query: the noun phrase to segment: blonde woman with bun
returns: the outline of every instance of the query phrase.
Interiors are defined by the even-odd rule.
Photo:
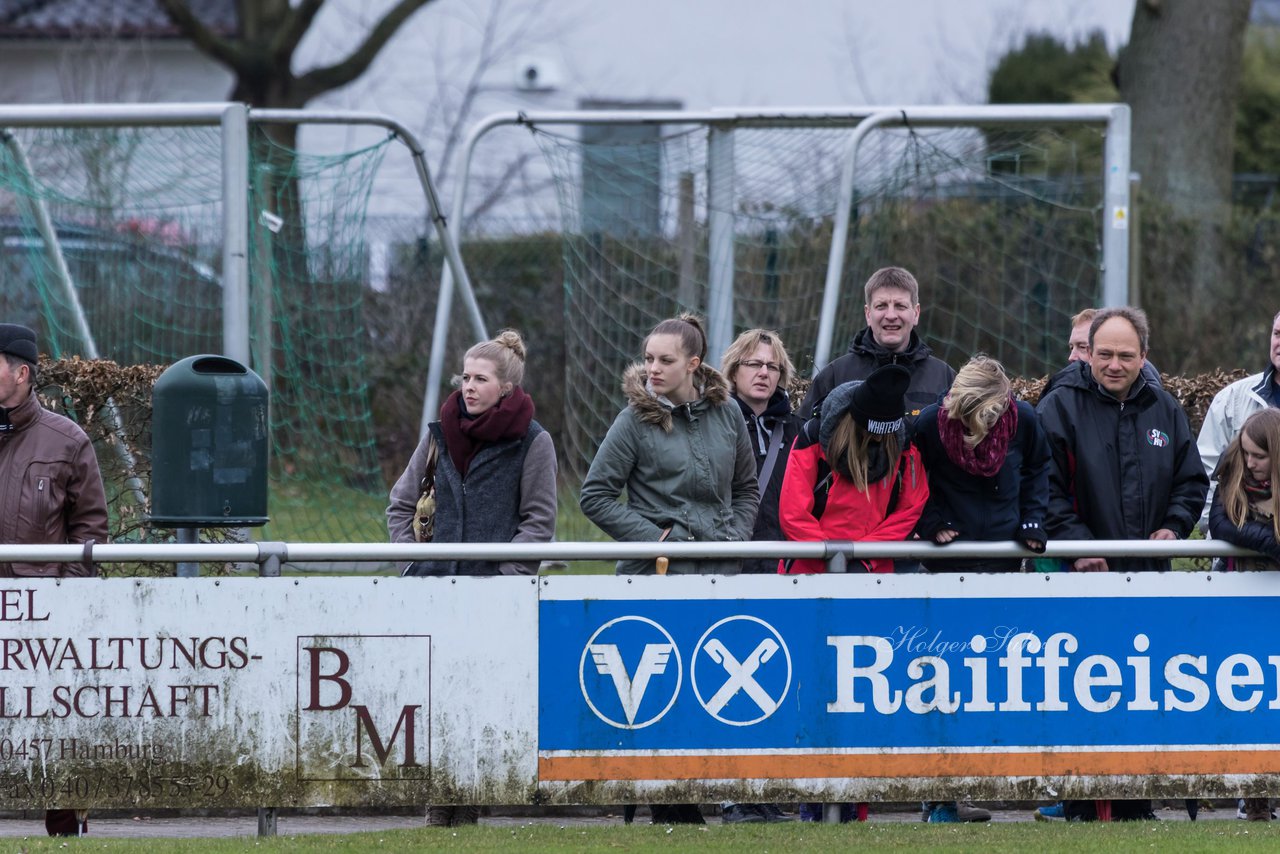
[[[436,449],[434,542],[550,542],[554,534],[557,507],[555,450],[550,436],[535,419],[534,401],[522,388],[525,364],[525,346],[518,332],[505,330],[492,340],[473,345],[465,354],[462,373],[454,379],[457,389],[449,396],[391,492],[386,515],[391,542],[414,542],[413,519],[432,445]],[[539,562],[419,561],[409,565],[406,575],[505,575],[536,574]]]

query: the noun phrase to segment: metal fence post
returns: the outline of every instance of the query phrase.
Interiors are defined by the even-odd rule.
[[[223,186],[223,268],[222,272],[223,312],[223,354],[246,365],[251,364],[249,313],[248,246],[249,212],[249,165],[248,112],[245,104],[229,104],[221,115]]]
[[[288,544],[281,542],[258,542],[259,557],[258,561],[260,577],[279,577],[281,573],[281,563],[288,560]]]
[[[1103,306],[1117,306],[1129,304],[1129,270],[1132,209],[1130,194],[1131,111],[1128,105],[1116,105],[1111,110],[1106,130],[1105,149],[1105,205],[1103,228]]]
[[[730,126],[711,125],[708,146],[708,248],[709,262],[707,320],[707,358],[716,361],[732,341],[734,300],[733,293],[735,266],[734,250],[735,218],[735,165],[733,132]]]
[[[195,544],[199,543],[198,528],[179,527],[175,531],[177,543],[183,545]],[[182,561],[175,564],[175,576],[182,578],[199,577],[199,563]]]

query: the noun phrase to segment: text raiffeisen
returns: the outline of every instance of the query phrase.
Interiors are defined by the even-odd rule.
[[[1020,632],[1007,639],[1001,656],[993,661],[985,654],[988,639],[978,634],[965,645],[974,655],[963,657],[959,674],[941,655],[921,655],[908,661],[905,674],[912,683],[904,688],[886,673],[894,663],[895,643],[889,638],[867,635],[827,636],[827,644],[836,650],[837,698],[826,705],[830,713],[864,713],[868,696],[874,712],[893,715],[903,708],[912,713],[1003,712],[1066,712],[1075,708],[1102,714],[1122,705],[1127,711],[1200,711],[1214,699],[1229,711],[1249,712],[1264,702],[1265,668],[1256,656],[1235,652],[1212,662],[1204,654],[1178,653],[1156,662],[1147,654],[1151,640],[1143,633],[1132,637],[1133,653],[1120,661],[1104,653],[1072,658],[1081,646],[1078,637],[1068,632],[1055,632],[1043,641],[1034,633]],[[1266,656],[1266,666],[1275,670],[1276,693],[1270,697],[1267,708],[1280,710],[1280,655]],[[855,664],[860,650],[871,650],[873,660],[867,664]],[[993,686],[1002,687],[999,702],[992,702]],[[1153,671],[1162,682],[1153,685]]]

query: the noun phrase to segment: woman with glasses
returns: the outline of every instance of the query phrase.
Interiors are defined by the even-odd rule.
[[[721,372],[728,381],[731,394],[744,418],[754,458],[760,495],[760,503],[751,539],[758,541],[785,540],[778,518],[778,506],[783,476],[792,444],[804,421],[793,413],[788,387],[795,370],[777,332],[763,329],[751,329],[739,335],[726,351],[722,360]],[[776,573],[777,559],[749,559],[743,561],[742,572],[747,573]]]

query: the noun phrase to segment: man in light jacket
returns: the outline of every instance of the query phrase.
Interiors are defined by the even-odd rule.
[[[1268,363],[1263,371],[1228,385],[1215,396],[1204,419],[1197,444],[1206,473],[1211,477],[1223,452],[1238,433],[1249,416],[1269,406],[1280,406],[1280,311],[1272,319]],[[1207,531],[1208,511],[1217,484],[1211,481],[1208,495],[1200,520],[1201,529]]]

